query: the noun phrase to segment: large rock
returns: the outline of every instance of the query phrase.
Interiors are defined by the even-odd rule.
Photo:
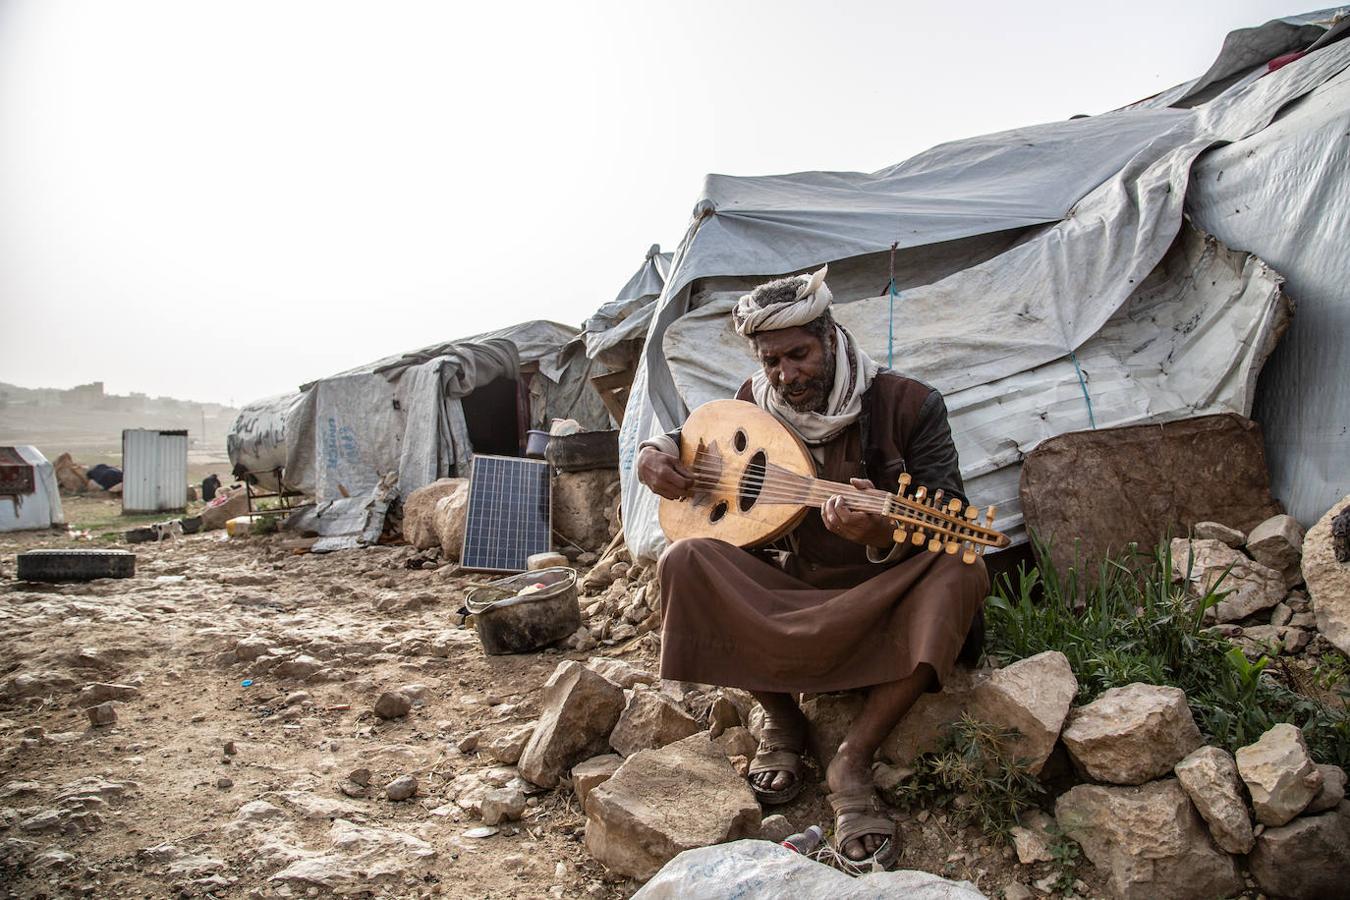
[[[1072,761],[1092,779],[1117,784],[1139,784],[1169,773],[1181,759],[1201,745],[1201,736],[1190,711],[1183,690],[1173,687],[1135,683],[1106,691],[1094,702],[1070,712],[1061,735]]]
[[[608,505],[607,490],[618,478],[618,471],[611,468],[577,472],[561,472],[554,476],[552,494],[553,526],[564,538],[586,550],[602,550],[610,541],[609,524],[604,512]]]
[[[1207,746],[1196,750],[1176,765],[1175,772],[1181,785],[1209,826],[1210,834],[1220,848],[1230,853],[1241,855],[1251,850],[1254,839],[1252,826],[1237,768],[1232,756],[1223,749]]]
[[[1282,826],[1303,812],[1320,793],[1323,777],[1310,757],[1301,730],[1292,724],[1280,723],[1265,732],[1256,743],[1238,749],[1236,756],[1237,768],[1251,796],[1257,821],[1268,826]]]
[[[217,494],[213,502],[201,511],[201,530],[206,531],[224,528],[227,521],[238,516],[246,515],[249,510],[249,502],[245,487],[241,486],[233,489],[222,488]]]
[[[1197,539],[1208,539],[1217,540],[1231,547],[1240,548],[1246,541],[1246,535],[1241,531],[1216,522],[1198,522],[1193,529],[1193,537]]]
[[[1134,787],[1078,785],[1059,797],[1054,811],[1059,828],[1078,842],[1094,865],[1108,874],[1113,892],[1123,900],[1154,900],[1163,896],[1172,900],[1202,900],[1233,896],[1244,888],[1234,858],[1214,847],[1203,822],[1176,778],[1170,778]]]
[[[542,787],[555,787],[564,773],[576,762],[608,751],[608,738],[626,704],[622,688],[579,663],[569,660],[561,663],[544,685],[541,703],[542,711],[537,725],[519,759],[519,771],[524,778]]]
[[[939,748],[951,725],[958,720],[971,702],[976,688],[991,676],[988,670],[973,671],[959,666],[953,669],[940,692],[922,694],[883,743],[879,751],[884,760],[899,766],[909,766],[919,755]]]
[[[1341,802],[1335,810],[1315,815],[1302,816],[1283,826],[1268,828],[1257,838],[1255,847],[1248,858],[1249,871],[1262,890],[1273,896],[1298,900],[1325,900],[1350,897],[1350,811],[1350,803]]]
[[[823,772],[833,759],[852,724],[863,707],[865,697],[859,692],[843,692],[817,695],[806,700],[800,705],[809,725],[809,745]]]
[[[1244,531],[1282,511],[1271,495],[1262,434],[1258,424],[1236,415],[1224,414],[1172,422],[1073,432],[1044,440],[1023,459],[1019,493],[1027,528],[1050,542],[1050,556],[1061,573],[1079,561],[1125,551],[1131,542],[1148,549],[1169,536],[1187,534],[1201,521],[1219,522]],[[1081,576],[1095,580],[1096,566],[1088,566]]]
[[[610,745],[620,754],[627,757],[643,749],[662,747],[700,731],[698,722],[666,695],[643,686],[634,689],[609,739]]]
[[[1022,735],[1009,747],[1014,755],[1024,760],[1033,775],[1041,771],[1054,748],[1078,690],[1078,684],[1067,658],[1059,651],[1047,651],[996,670],[975,691],[971,713],[974,718],[1017,731]]]
[[[452,495],[463,486],[467,488],[468,480],[461,478],[442,478],[415,490],[403,502],[403,539],[418,549],[430,549],[441,545],[434,514],[439,501]]]
[[[1188,541],[1178,538],[1170,543],[1174,581],[1187,581],[1187,594],[1198,599],[1213,589],[1227,593],[1210,612],[1221,622],[1233,622],[1273,607],[1283,599],[1287,592],[1285,580],[1279,572],[1251,559],[1219,541],[1209,540]]]
[[[1287,587],[1292,587],[1303,580],[1300,569],[1301,549],[1304,537],[1304,529],[1292,516],[1281,514],[1271,517],[1260,524],[1247,536],[1246,549],[1253,559],[1278,572],[1283,576]]]
[[[1350,654],[1350,562],[1339,561],[1335,551],[1332,521],[1344,511],[1350,510],[1350,495],[1328,511],[1306,534],[1302,549],[1302,574],[1315,611],[1318,631],[1343,653]]]
[[[681,851],[757,836],[761,820],[760,807],[744,779],[738,776],[720,749],[703,732],[658,749],[643,750],[630,757],[611,778],[592,790],[586,801],[586,847],[597,860],[620,875],[646,880]]]
[[[433,525],[444,559],[457,562],[461,556],[467,518],[467,510],[469,491],[467,481],[452,493],[438,500],[432,513]]]

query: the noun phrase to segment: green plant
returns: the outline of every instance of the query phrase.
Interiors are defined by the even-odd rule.
[[[1231,750],[1251,743],[1277,722],[1291,722],[1302,728],[1314,757],[1320,762],[1350,765],[1350,715],[1343,706],[1335,707],[1302,695],[1275,677],[1265,656],[1250,663],[1240,650],[1204,628],[1204,612],[1224,597],[1221,578],[1199,598],[1188,595],[1183,585],[1173,583],[1171,551],[1166,544],[1146,554],[1135,550],[1118,559],[1099,561],[1094,580],[1081,579],[1076,567],[1061,575],[1054,567],[1047,547],[1039,545],[1036,553],[1043,563],[1000,578],[987,604],[989,654],[1005,663],[1050,650],[1060,650],[1068,659],[1079,681],[1078,703],[1088,703],[1107,689],[1135,682],[1177,686],[1185,691],[1197,724],[1212,742]]]
[[[1081,846],[1056,826],[1052,826],[1048,831],[1054,839],[1048,848],[1052,858],[1051,862],[1056,876],[1053,886],[1054,891],[1061,894],[1066,894],[1070,892],[1076,880],[1076,869],[1081,856]]]
[[[938,750],[920,755],[914,762],[914,775],[895,790],[893,800],[906,809],[919,805],[951,807],[953,820],[959,825],[976,824],[984,831],[1000,840],[1006,840],[1020,813],[1035,804],[1035,798],[1044,792],[1039,782],[1028,770],[1024,760],[1013,755],[1013,743],[1019,735],[1016,731],[1003,729],[965,715],[951,725]]]

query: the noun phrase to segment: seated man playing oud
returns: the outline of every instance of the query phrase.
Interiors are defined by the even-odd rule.
[[[799,694],[866,689],[865,704],[826,771],[838,850],[853,861],[890,866],[901,852],[896,822],[878,814],[870,769],[877,748],[924,691],[937,691],[961,652],[990,584],[984,564],[893,542],[894,523],[882,516],[850,510],[836,495],[790,533],[781,563],[715,539],[677,540],[658,565],[663,607],[661,674],[664,678],[742,688],[753,694],[765,712],[761,742],[749,772],[750,786],[763,804],[788,803],[803,787],[807,722],[798,704]],[[733,314],[736,331],[751,342],[761,367],[736,395],[767,410],[807,444],[821,478],[896,492],[900,474],[908,472],[915,484],[966,500],[942,395],[923,383],[877,366],[830,313],[831,296],[821,272],[767,282],[739,300]],[[639,480],[661,496],[674,500],[688,497],[696,482],[678,459],[678,432],[644,442],[636,463]]]

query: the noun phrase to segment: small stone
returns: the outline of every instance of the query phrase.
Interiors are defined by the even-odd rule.
[[[593,789],[608,780],[624,762],[623,758],[617,754],[606,754],[583,761],[572,768],[571,777],[574,792],[584,812],[587,798]]]
[[[1288,624],[1293,616],[1293,612],[1287,604],[1282,601],[1276,604],[1272,609],[1269,624],[1273,626],[1283,626]]]
[[[412,699],[403,693],[398,691],[384,691],[378,698],[374,707],[375,714],[386,721],[406,716],[412,707]]]
[[[515,821],[520,819],[526,807],[526,798],[523,792],[513,787],[505,787],[490,791],[483,798],[480,805],[481,814],[485,825],[496,825],[505,821]]]
[[[1175,772],[1181,785],[1208,825],[1211,835],[1218,846],[1227,852],[1242,855],[1250,851],[1254,840],[1251,824],[1238,771],[1232,756],[1220,748],[1208,746],[1194,751],[1176,765]]]
[[[515,765],[518,761],[536,726],[536,722],[529,722],[510,729],[492,739],[487,746],[487,753],[495,761],[503,765]]]
[[[1013,827],[1010,832],[1018,860],[1022,865],[1031,865],[1038,862],[1051,862],[1054,858],[1049,846],[1053,843],[1052,831],[1055,827],[1055,820],[1040,810],[1029,810],[1020,817],[1018,826]]]
[[[661,693],[647,689],[635,688],[610,736],[610,745],[625,758],[642,749],[657,748],[699,732],[699,724],[673,701]]]
[[[739,710],[731,699],[725,696],[718,696],[713,702],[709,709],[708,721],[713,739],[719,736],[727,729],[738,726],[742,724]]]
[[[873,783],[880,791],[893,792],[900,788],[915,772],[914,768],[906,767],[892,766],[882,762],[875,762],[872,769]]]
[[[235,741],[231,740],[225,742],[222,749],[224,756],[235,756],[237,752]]]
[[[1336,808],[1344,798],[1347,781],[1347,773],[1338,766],[1330,764],[1318,764],[1317,768],[1323,777],[1322,786],[1318,795],[1305,810],[1303,814],[1308,815],[1319,813]]]
[[[472,753],[477,750],[481,736],[481,731],[473,731],[462,737],[457,743],[457,748],[463,753]]]
[[[417,778],[412,775],[403,775],[390,782],[385,789],[385,794],[388,800],[396,802],[406,800],[414,796],[418,790],[419,784]]]
[[[97,727],[107,726],[113,724],[117,721],[117,713],[114,702],[107,701],[90,707],[85,711],[92,726]]]
[[[646,670],[638,668],[623,660],[605,657],[592,657],[586,662],[586,667],[625,689],[633,689],[637,684],[656,685],[660,680],[659,676]]]
[[[761,822],[759,834],[759,839],[770,841],[774,843],[780,843],[797,832],[796,827],[784,816],[779,813],[765,817]]]
[[[1247,538],[1246,549],[1256,561],[1284,575],[1286,586],[1291,587],[1303,580],[1300,570],[1301,550],[1304,538],[1304,529],[1292,516],[1281,514],[1267,519],[1251,531]]]
[[[284,706],[288,707],[297,706],[312,700],[311,695],[307,692],[302,690],[293,692],[287,695],[283,703]]]
[[[225,776],[221,776],[216,779],[215,786],[220,789],[228,789],[233,787],[234,783],[232,779]]]
[[[1246,537],[1241,531],[1219,523],[1206,521],[1197,523],[1193,530],[1194,537],[1198,539],[1217,540],[1230,547],[1237,548],[1242,546],[1246,542]]]
[[[348,774],[347,778],[354,783],[363,786],[369,786],[372,776],[370,769],[364,767],[360,767],[353,770]]]

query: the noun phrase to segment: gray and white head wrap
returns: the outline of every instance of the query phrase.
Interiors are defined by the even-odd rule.
[[[827,265],[813,274],[796,276],[800,286],[793,301],[777,303],[762,307],[753,302],[753,294],[742,295],[733,311],[733,323],[738,334],[747,338],[758,332],[783,329],[807,324],[815,320],[828,309],[832,301],[832,294],[824,282],[828,269]]]

